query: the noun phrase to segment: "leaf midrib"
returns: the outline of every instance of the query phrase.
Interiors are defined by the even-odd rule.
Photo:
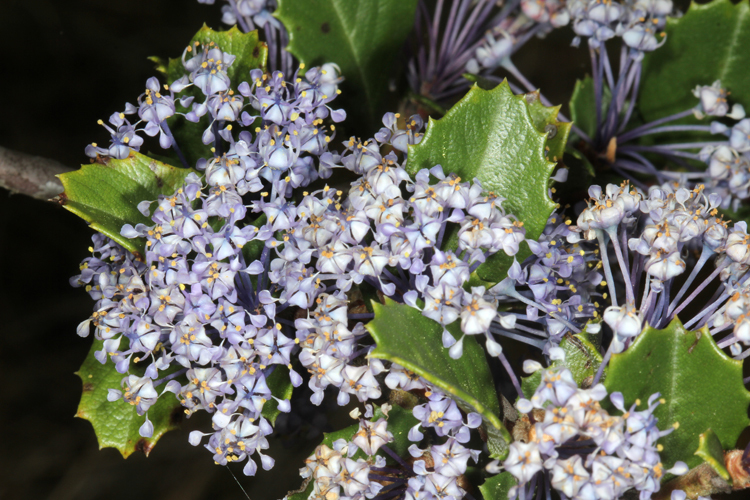
[[[358,75],[361,83],[364,88],[368,105],[368,111],[372,116],[373,112],[373,107],[372,89],[367,80],[364,70],[364,66],[361,62],[360,58],[361,56],[353,43],[353,35],[354,31],[350,30],[341,12],[340,2],[345,1],[352,1],[350,0],[333,0],[331,4],[346,36],[345,37],[353,57]],[[356,26],[356,21],[359,17],[361,6],[358,4],[354,17]],[[378,18],[380,14],[379,8],[377,14]]]
[[[729,62],[734,59],[735,46],[737,45],[737,40],[740,34],[744,19],[748,13],[748,3],[741,3],[733,6],[730,1],[730,9],[742,9],[742,12],[732,12],[732,19],[737,20],[731,36],[731,40],[727,45],[727,51],[723,61],[723,66],[718,77],[719,80],[725,80],[727,75],[727,71],[729,67]],[[713,5],[709,3],[707,7]]]

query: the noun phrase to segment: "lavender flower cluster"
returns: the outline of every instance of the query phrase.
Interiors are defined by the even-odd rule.
[[[341,407],[355,399],[368,408],[354,437],[318,447],[300,473],[315,485],[310,498],[470,499],[462,482],[470,460],[479,463],[482,450],[469,447],[483,421],[480,414],[462,411],[454,399],[408,369],[369,357],[375,346],[363,324],[375,316],[362,303],[368,294],[404,302],[443,327],[442,344],[454,360],[462,357],[465,335],[479,335],[488,354],[499,359],[520,398],[516,405],[532,428],[528,436],[511,444],[509,457],[486,468],[491,474],[506,470],[519,481],[509,496],[524,498],[555,488],[564,498],[613,499],[634,488],[644,500],[659,490],[662,475],[686,473],[684,463],[664,471],[657,440],[675,429],[659,430],[653,413],[661,401],[653,394],[644,410],[626,406],[619,392],[608,397],[623,416],[611,415],[599,405],[608,395],[599,381],[610,356],[625,350],[647,325],[662,328],[706,291],[714,293],[707,304],[685,322],[686,328],[706,327],[737,360],[750,356],[750,303],[750,236],[744,223],[728,226],[718,211],[750,197],[750,123],[740,105],[730,108],[720,83],[696,88],[697,107],[625,132],[637,95],[643,54],[657,49],[672,1],[524,0],[509,2],[497,12],[494,0],[455,0],[444,20],[444,1],[438,0],[432,12],[420,1],[417,23],[421,43],[411,58],[408,77],[413,90],[435,100],[451,97],[465,88],[464,70],[488,76],[501,66],[529,90],[534,89],[509,60],[526,40],[572,22],[578,40],[587,38],[595,76],[596,135],[572,129],[618,172],[654,173],[660,184],[649,187],[639,181],[590,187],[585,206],[558,208],[537,240],[527,240],[523,222],[503,209],[503,198],[438,166],[409,175],[408,149],[423,139],[421,115],[384,114],[381,130],[365,141],[351,136],[338,151],[330,147],[346,112],[331,107],[342,79],[336,64],[297,69],[284,47],[289,35],[272,15],[274,0],[231,0],[223,8],[224,20],[248,30],[262,26],[271,49],[270,72],[255,69],[234,89],[228,73],[236,58],[214,44],[192,44],[183,53],[184,76],[165,86],[152,77],[136,103],[109,117],[110,146],[89,145],[88,156],[125,159],[152,136],[190,167],[166,121],[179,114],[190,123],[208,123],[200,138],[211,150],[175,193],[137,206],[150,223],[122,227],[122,236],[146,240],[146,252],[138,257],[99,234],[72,285],[83,286],[96,302],[94,314],[80,325],[77,333],[103,341],[95,359],[113,363],[122,377],[121,389],[109,389],[109,401],[124,400],[146,417],[139,433],[150,437],[154,431],[147,411],[169,391],[189,415],[202,410],[212,415],[212,430],[191,432],[190,444],[206,446],[217,463],[243,462],[246,476],[275,465],[265,452],[273,427],[267,416],[269,405],[288,413],[292,406],[273,386],[280,372],[296,388],[307,382],[315,406],[332,393]],[[604,324],[614,333],[591,389],[579,389],[567,368],[547,368],[534,395],[527,401],[501,345],[503,336],[537,347],[549,362],[562,361],[561,341],[568,333],[597,332]],[[411,412],[417,423],[408,432],[410,458],[389,449],[388,404],[381,407],[383,417],[373,421],[372,402],[384,396],[384,385],[392,391],[413,391],[420,399]],[[472,273],[493,254],[517,255],[525,240],[532,255],[510,267],[507,278],[491,288],[469,286]],[[727,140],[653,147],[625,144],[648,133],[695,131],[727,136]],[[706,163],[709,169],[675,173],[656,170],[643,153]],[[689,115],[733,118],[736,125],[660,125]],[[621,63],[616,80],[604,44],[617,36],[623,40]],[[674,279],[686,273],[691,254],[698,260],[677,290]],[[336,169],[352,182],[327,182]],[[607,85],[614,96],[607,109],[602,98]],[[525,362],[526,373],[543,369],[538,362]],[[461,337],[451,335],[448,325],[460,325]]]
[[[511,443],[509,456],[502,464],[503,468],[514,476],[518,482],[509,495],[521,494],[521,498],[532,498],[536,485],[548,480],[551,486],[568,498],[609,500],[618,498],[629,489],[639,490],[641,499],[650,498],[652,493],[659,491],[661,479],[665,473],[680,475],[688,471],[686,464],[678,461],[670,470],[665,470],[658,455],[663,446],[656,444],[658,439],[674,431],[677,426],[660,431],[653,413],[661,402],[658,392],[649,398],[646,409],[638,411],[639,400],[629,408],[624,408],[622,393],[609,394],[611,403],[622,412],[621,416],[611,415],[598,404],[608,395],[602,383],[587,389],[579,389],[568,368],[542,370],[541,383],[530,400],[522,399],[516,405],[524,414],[533,414],[534,423],[526,442],[518,440]],[[527,361],[524,368],[529,374],[542,369],[540,364]],[[564,356],[562,349],[554,348],[552,357],[559,360]]]
[[[602,2],[594,0],[574,0],[567,3],[566,7],[573,21],[573,29],[578,37],[587,38],[590,47],[597,48],[604,42],[615,37],[621,37],[626,46],[630,48],[634,57],[641,58],[644,52],[650,52],[662,45],[657,36],[664,37],[662,30],[666,23],[666,16],[672,13],[673,5],[672,0],[627,0],[621,3],[611,2]]]
[[[360,427],[350,441],[339,439],[333,443],[333,449],[321,444],[306,461],[306,465],[300,472],[303,478],[312,478],[313,490],[309,498],[348,498],[352,499],[401,497],[409,499],[439,498],[462,499],[466,494],[459,480],[466,472],[470,460],[478,462],[480,451],[465,446],[470,439],[470,431],[481,424],[481,417],[475,413],[466,414],[466,420],[454,401],[424,380],[394,363],[384,382],[392,389],[425,391],[428,402],[413,408],[412,414],[420,422],[409,431],[408,438],[415,443],[408,448],[409,457],[401,457],[386,445],[394,439],[388,428],[388,404],[382,406],[385,417],[374,421],[360,420]],[[418,428],[431,429],[437,436],[446,439],[440,444],[432,444],[425,450],[416,445],[425,438]],[[367,458],[352,459],[359,449]],[[372,417],[372,407],[368,404],[367,419]],[[393,461],[393,466],[387,463],[386,456]],[[381,449],[386,455],[377,454]]]
[[[658,393],[649,398],[647,409],[638,411],[639,401],[626,410],[621,393],[612,393],[609,398],[623,416],[615,416],[602,409],[598,403],[608,395],[604,386],[599,384],[588,390],[579,389],[567,367],[543,370],[540,385],[530,400],[520,399],[517,405],[527,422],[532,414],[535,422],[526,438],[512,442],[508,456],[503,462],[493,461],[486,468],[491,475],[505,470],[519,481],[509,492],[509,497],[531,498],[535,491],[549,491],[553,488],[568,498],[593,499],[617,499],[627,490],[636,489],[644,500],[660,489],[660,480],[664,474],[683,475],[688,467],[680,461],[667,471],[660,462],[659,453],[662,449],[656,440],[676,430],[676,424],[664,431],[659,430],[653,412],[660,402]],[[392,389],[424,391],[427,403],[413,407],[412,414],[420,422],[408,433],[410,459],[401,457],[387,446],[394,438],[388,430],[388,404],[383,407],[384,416],[375,421],[361,420],[359,429],[350,440],[338,439],[331,446],[319,445],[307,461],[300,475],[313,481],[312,498],[353,498],[461,499],[467,495],[459,480],[466,472],[470,460],[477,462],[481,451],[467,447],[471,430],[481,425],[481,417],[474,413],[463,415],[454,402],[421,378],[393,363],[385,382]],[[426,437],[419,429],[432,431],[439,438],[446,437],[442,444],[432,444],[425,450],[416,445]],[[539,363],[527,361],[523,367],[528,374],[543,369]],[[551,348],[552,360],[561,360],[564,356],[562,349]],[[367,418],[372,418],[372,407],[368,404]],[[364,453],[355,458],[359,449]]]
[[[231,26],[238,25],[245,33],[258,29],[265,37],[265,41],[268,47],[268,66],[271,71],[280,71],[284,74],[291,74],[294,69],[294,61],[292,55],[285,50],[289,40],[289,36],[284,26],[273,14],[277,7],[277,0],[227,0],[226,4],[222,5],[222,22]],[[199,3],[214,4],[215,0],[198,0]]]
[[[463,77],[464,72],[480,75],[492,81],[500,81],[494,74],[498,68],[506,70],[528,93],[537,89],[512,63],[511,58],[526,42],[535,37],[543,37],[551,31],[571,24],[576,36],[572,44],[578,47],[582,38],[587,39],[590,50],[596,51],[606,42],[616,37],[623,40],[623,59],[628,58],[638,69],[644,53],[653,51],[663,44],[666,18],[673,10],[672,0],[628,0],[621,2],[603,2],[599,0],[521,0],[506,2],[459,0],[450,3],[440,0],[431,13],[424,1],[419,4],[416,23],[418,44],[414,49],[409,65],[409,81],[413,91],[440,101],[465,90],[470,83]],[[636,74],[634,70],[617,88],[617,92],[629,92]],[[601,77],[606,69],[612,91],[615,86],[607,57],[602,54]],[[549,105],[548,101],[542,97],[544,104]],[[599,57],[592,52],[592,59]],[[517,93],[520,87],[513,86]]]
[[[335,64],[311,69],[287,83],[279,71],[269,75],[254,69],[234,93],[226,73],[235,58],[216,47],[195,45],[185,51],[194,57],[182,59],[187,74],[169,87],[173,93],[192,85],[200,89],[206,101],[193,103],[185,118],[195,122],[208,113],[211,119],[202,141],[214,145],[214,157],[197,163],[206,179],[190,173],[181,189],[154,202],[144,201],[138,207],[155,225],[123,226],[122,236],[146,239],[144,262],[137,261],[109,240],[96,237],[94,251],[72,283],[85,286],[97,301],[95,313],[78,328],[83,337],[93,325],[96,338],[105,342],[96,358],[105,363],[109,356],[124,375],[123,390],[111,390],[110,400],[125,399],[144,415],[164,392],[175,393],[188,416],[201,409],[212,414],[213,431],[206,446],[219,464],[246,460],[245,474],[254,475],[257,466],[250,456],[257,452],[265,469],[274,464],[264,453],[271,428],[263,413],[264,405],[275,398],[266,381],[274,370],[287,370],[294,387],[304,382],[291,361],[296,358],[308,372],[313,403],[320,404],[329,385],[339,388],[338,404],[347,405],[351,394],[364,402],[382,395],[376,376],[386,369],[379,360],[358,361],[373,348],[359,319],[369,319],[372,314],[349,314],[347,293],[364,285],[418,307],[424,301],[424,314],[447,326],[460,317],[463,334],[482,334],[497,315],[497,307],[484,299],[484,288],[462,289],[472,271],[494,252],[516,253],[525,233],[522,224],[502,210],[501,199],[484,192],[480,184],[445,175],[438,166],[411,179],[403,167],[407,146],[421,140],[422,119],[414,115],[399,129],[399,115],[386,114],[383,128],[370,141],[348,140],[342,155],[327,150],[336,126],[325,127],[324,120],[341,121],[346,114],[327,105],[337,96],[339,78]],[[139,115],[148,122],[143,131],[168,137],[164,97],[152,79],[140,101]],[[331,174],[331,168],[346,168],[358,176],[347,192],[326,185],[294,199],[301,189]],[[458,248],[440,249],[449,225],[457,227]],[[463,339],[455,339],[445,330],[444,343],[460,358]],[[89,153],[125,155],[128,146],[121,140],[116,149],[89,149]],[[132,365],[141,362],[149,363],[143,377],[130,373]],[[153,428],[147,417],[141,433],[149,436]],[[204,435],[194,431],[189,441],[197,445]],[[277,400],[279,410],[289,411],[289,402]],[[105,262],[112,252],[118,252],[115,261]],[[307,310],[307,318],[292,313]]]
[[[517,319],[513,329],[492,324],[490,334],[522,340],[547,352],[558,343],[564,333],[579,333],[585,329],[589,320],[601,317],[614,333],[607,355],[623,351],[642,330],[645,323],[663,329],[677,314],[689,312],[688,306],[706,289],[713,290],[713,296],[705,307],[683,318],[687,328],[709,327],[713,336],[733,331],[718,342],[720,347],[730,347],[735,359],[744,359],[750,351],[741,349],[740,343],[747,345],[750,340],[744,314],[750,237],[744,222],[729,225],[717,211],[722,199],[715,193],[707,195],[702,185],[691,190],[672,183],[651,187],[647,194],[625,183],[620,186],[610,184],[603,191],[598,185],[590,188],[588,206],[579,214],[576,226],[570,219],[554,213],[539,242],[529,242],[534,255],[522,264],[514,264],[507,279],[488,291],[501,303],[526,303],[526,312],[510,309]],[[674,278],[687,271],[686,252],[694,252],[698,257],[685,281],[676,289]],[[699,280],[700,272],[709,263],[713,264],[708,275]],[[624,301],[617,294],[624,289]],[[635,292],[642,289],[641,297],[637,297]]]
[[[627,130],[638,97],[642,68],[641,62],[645,53],[655,50],[664,43],[666,17],[674,11],[671,0],[626,1],[621,3],[579,0],[574,0],[561,7],[556,1],[535,3],[533,9],[525,8],[524,12],[536,10],[534,18],[541,22],[551,22],[553,13],[563,20],[571,19],[576,38],[574,44],[586,37],[591,55],[596,114],[596,131],[593,137],[574,125],[572,130],[582,139],[616,172],[646,191],[647,187],[640,179],[645,175],[656,178],[659,183],[675,181],[690,189],[703,185],[708,192],[721,195],[721,208],[737,210],[742,201],[750,198],[750,168],[749,149],[750,125],[740,104],[729,105],[727,92],[718,80],[711,85],[699,85],[692,92],[700,100],[696,106]],[[663,141],[657,145],[646,145],[639,142],[644,136],[683,132],[721,136],[709,141]],[[613,67],[604,44],[617,37],[622,41],[619,67]],[[731,127],[722,121],[714,121],[707,125],[684,124],[683,119],[693,116],[699,120],[709,116],[737,121]],[[674,171],[657,168],[648,156],[656,154],[678,167]],[[502,66],[512,74],[530,91],[534,88],[510,63],[503,60]],[[604,101],[605,88],[613,96],[608,105]],[[487,63],[487,70],[493,70],[498,66]],[[476,67],[468,70],[476,72],[484,71]]]

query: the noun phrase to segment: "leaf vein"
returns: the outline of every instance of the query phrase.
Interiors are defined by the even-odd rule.
[[[738,39],[742,30],[741,29],[743,25],[743,18],[745,18],[748,12],[745,4],[741,4],[736,7],[744,10],[744,12],[732,18],[736,21],[731,37],[730,41],[727,45],[727,53],[722,64],[722,68],[719,73],[718,80],[725,80],[730,66],[730,62],[735,58],[735,51]]]

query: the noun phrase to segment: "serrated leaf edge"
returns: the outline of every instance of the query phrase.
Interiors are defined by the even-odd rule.
[[[699,445],[694,455],[698,456],[711,466],[717,473],[721,477],[730,484],[732,484],[732,479],[723,461],[723,449],[717,435],[709,428],[703,433],[699,435]],[[722,451],[721,461],[719,461],[706,449],[710,445],[709,440],[714,439]]]
[[[154,433],[150,438],[140,438],[152,444],[140,450],[134,445],[131,450],[124,446],[118,446],[113,444],[109,444],[101,439],[95,425],[90,419],[91,416],[88,411],[82,410],[80,407],[81,402],[80,400],[73,418],[79,418],[86,421],[91,425],[97,440],[98,449],[112,448],[117,450],[122,455],[123,459],[127,459],[137,451],[141,451],[148,457],[154,446],[167,432],[178,429],[179,425],[175,424],[170,420],[168,426],[165,428],[158,427],[159,431]],[[83,396],[83,386],[86,382],[81,374],[79,370],[73,373],[80,378],[82,383],[82,390],[81,399]],[[103,402],[100,407],[107,402]]]

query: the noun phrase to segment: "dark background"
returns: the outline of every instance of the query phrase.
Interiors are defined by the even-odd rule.
[[[100,450],[89,422],[74,418],[81,390],[81,380],[74,374],[88,352],[92,338],[82,339],[75,334],[76,325],[91,314],[92,302],[82,290],[69,287],[68,280],[88,253],[91,231],[82,220],[58,206],[0,190],[0,398],[0,499],[151,499],[245,498],[225,467],[215,466],[208,451],[188,445],[188,430],[211,426],[205,416],[196,415],[179,431],[166,434],[148,458],[137,452],[125,461],[115,449]],[[201,5],[195,0],[0,0],[0,33],[4,42],[0,86],[0,146],[57,160],[73,168],[88,160],[83,149],[89,142],[107,143],[107,134],[95,121],[106,118],[142,93],[146,79],[156,74],[148,55],[177,57],[203,22],[216,29],[221,28],[219,5]],[[565,103],[576,81],[588,68],[587,52],[570,48],[571,31],[558,29],[547,42],[532,40],[513,61],[554,103]],[[296,469],[310,448],[272,445],[271,452],[278,464],[270,474],[261,472],[254,480],[243,477],[239,466],[234,473],[253,499],[279,498],[301,482]],[[286,456],[289,467],[280,467]]]

